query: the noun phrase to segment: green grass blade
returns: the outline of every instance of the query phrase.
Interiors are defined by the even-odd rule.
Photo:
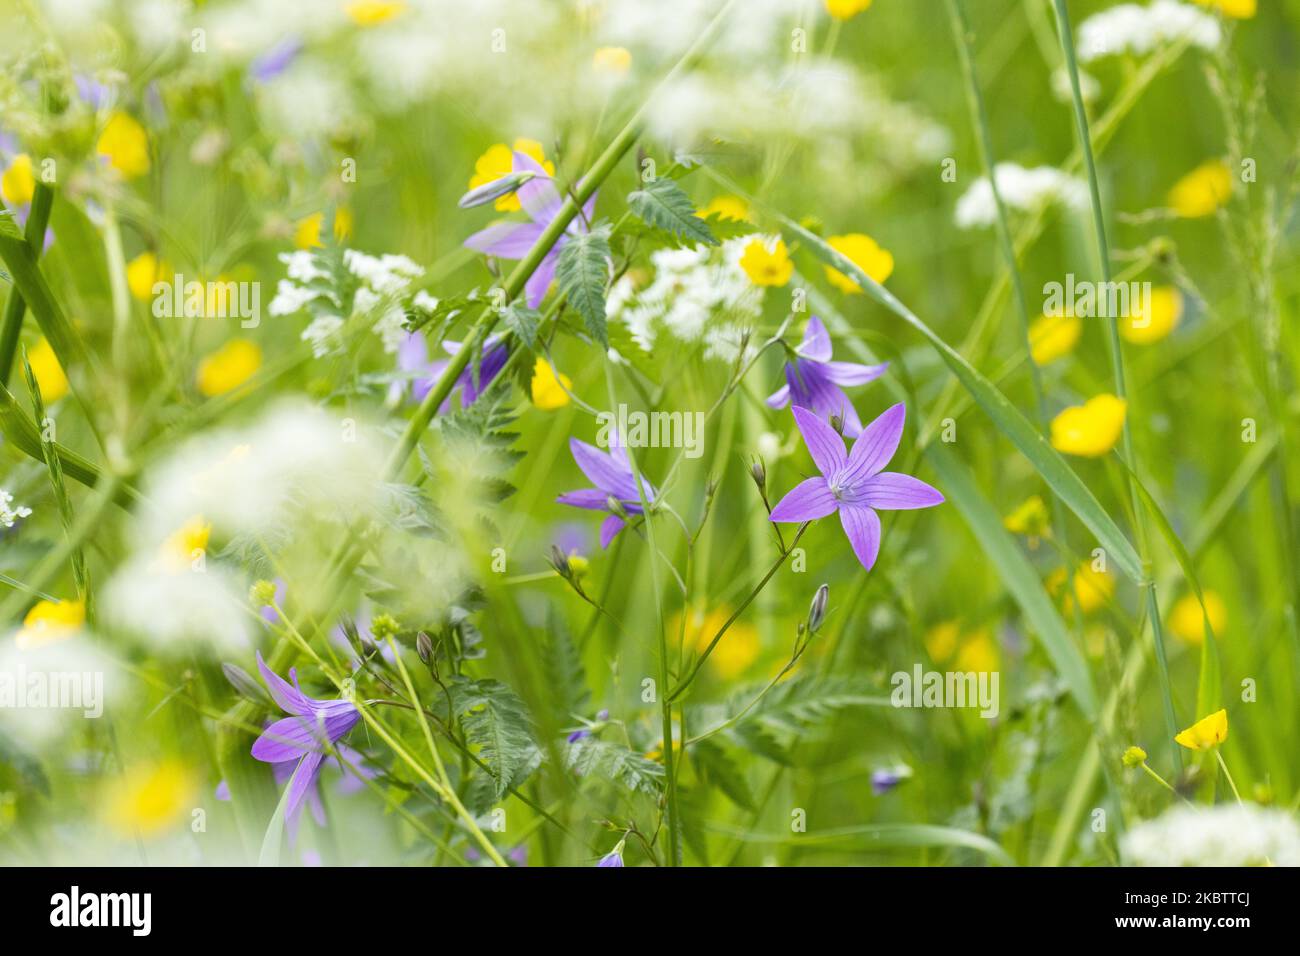
[[[0,384],[8,384],[17,348],[26,307],[26,303],[20,291],[15,287],[10,294],[0,326]],[[44,238],[53,202],[53,192],[47,184],[39,183],[36,187],[26,225],[24,238],[33,251],[34,256],[39,256],[43,248]]]

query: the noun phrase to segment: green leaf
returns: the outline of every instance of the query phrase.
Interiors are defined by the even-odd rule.
[[[864,273],[862,269],[831,247],[822,239],[786,217],[777,214],[784,226],[804,242],[818,259],[853,279],[866,293],[910,325],[927,340],[1001,432],[1020,450],[1058,496],[1092,532],[1117,565],[1135,582],[1143,581],[1141,562],[1135,550],[1118,526],[1079,477],[1060,455],[999,389],[888,291]]]
[[[535,309],[530,308],[520,301],[515,301],[507,305],[502,312],[502,319],[511,332],[531,350],[535,350],[537,346],[537,334],[541,319],[540,313]]]
[[[569,744],[565,760],[566,766],[582,777],[602,776],[621,784],[629,790],[657,797],[664,787],[665,773],[663,766],[619,744],[588,736]]]
[[[717,245],[718,241],[704,220],[698,217],[695,209],[688,196],[671,178],[658,177],[628,195],[627,201],[631,211],[648,224],[667,231],[676,237],[710,245]]]
[[[569,237],[559,255],[556,268],[556,278],[561,292],[582,317],[588,331],[604,348],[608,348],[606,321],[605,289],[609,276],[610,249],[609,244],[610,226],[603,224],[584,234]]]
[[[904,823],[887,823],[836,828],[813,833],[779,834],[754,833],[736,828],[716,825],[711,828],[726,833],[742,841],[764,844],[798,844],[807,846],[830,844],[847,849],[865,849],[911,847],[946,847],[972,849],[983,854],[997,865],[1014,866],[1015,862],[1000,845],[978,833],[945,826]],[[862,844],[855,846],[850,845],[853,838],[861,838]]]
[[[450,684],[453,701],[453,712],[460,718],[468,743],[478,748],[478,756],[488,766],[498,801],[512,787],[518,787],[541,763],[542,755],[534,740],[531,717],[524,702],[506,685],[494,679],[472,680],[460,676]]]
[[[286,785],[265,832],[259,853],[257,866],[262,867],[274,867],[280,865],[281,840],[285,826],[285,817],[290,794],[293,788]]]
[[[4,209],[0,209],[0,236],[22,239],[23,235],[22,231],[14,219],[11,211]]]
[[[742,809],[753,810],[755,805],[750,786],[733,755],[712,740],[704,740],[692,745],[691,750],[695,768],[706,783],[719,789],[734,803]]]
[[[554,725],[561,727],[569,724],[588,707],[590,692],[580,654],[569,630],[561,616],[548,605],[546,634],[542,644],[542,661],[551,703]]]

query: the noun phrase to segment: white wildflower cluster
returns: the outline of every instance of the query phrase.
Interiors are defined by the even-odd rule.
[[[1289,812],[1252,805],[1221,804],[1211,807],[1177,806],[1152,820],[1134,826],[1121,839],[1121,852],[1126,863],[1139,866],[1300,866],[1300,826]]]
[[[4,489],[0,489],[0,526],[7,528],[12,528],[17,520],[31,515],[31,509],[22,506],[12,507],[14,499],[12,495]]]
[[[1126,3],[1109,8],[1084,20],[1078,27],[1078,51],[1080,60],[1087,62],[1118,54],[1146,55],[1163,46],[1183,41],[1206,50],[1216,49],[1221,41],[1221,30],[1218,20],[1210,13],[1178,0],[1154,0],[1148,6]]]
[[[314,407],[293,403],[278,406],[252,425],[209,431],[186,442],[148,475],[143,504],[134,517],[134,554],[108,583],[104,606],[109,624],[170,648],[194,639],[228,648],[245,646],[252,630],[245,604],[247,583],[222,566],[199,542],[244,539],[275,541],[282,549],[296,544],[314,549],[352,517],[376,515],[383,489],[380,471],[383,458],[370,436],[374,432],[351,419],[337,419]]]
[[[733,70],[717,73],[695,71],[667,84],[652,103],[649,123],[660,138],[686,146],[710,136],[745,142],[760,142],[778,136],[794,137],[827,148],[836,137],[850,137],[870,143],[891,165],[907,167],[941,158],[952,141],[947,129],[912,106],[892,100],[878,80],[845,63],[829,59],[820,59],[783,69]]]
[[[337,345],[336,334],[350,316],[374,316],[373,330],[380,336],[386,352],[395,353],[405,336],[403,301],[411,283],[423,274],[423,268],[404,255],[384,254],[377,257],[350,249],[343,252],[344,266],[360,282],[352,299],[349,317],[343,315],[344,308],[337,295],[328,288],[330,275],[320,268],[316,256],[307,250],[279,254],[286,266],[288,278],[279,280],[276,293],[268,308],[272,316],[288,316],[310,308],[315,317],[300,336],[310,343],[317,358],[326,354]],[[429,310],[437,306],[437,299],[420,290],[411,299],[411,305]]]
[[[692,248],[658,250],[649,257],[655,274],[649,283],[639,290],[631,275],[624,275],[614,284],[607,301],[607,318],[625,323],[636,343],[649,352],[662,332],[684,343],[704,342],[705,357],[730,362],[736,359],[744,332],[758,320],[762,305],[762,289],[751,282],[738,263],[751,236],[727,240],[717,247],[698,245]]]
[[[1074,211],[1086,210],[1089,200],[1087,186],[1081,179],[1069,175],[1053,167],[1043,166],[1027,169],[1013,163],[999,163],[995,168],[997,186],[1003,202],[1010,209],[1023,212],[1032,212],[1052,203],[1058,203]],[[992,187],[987,177],[981,177],[958,199],[954,219],[959,228],[966,229],[989,226],[996,222],[997,210]]]

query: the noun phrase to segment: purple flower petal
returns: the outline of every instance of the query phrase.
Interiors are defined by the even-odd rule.
[[[545,297],[554,279],[558,258],[559,251],[565,241],[561,237],[551,251],[547,254],[527,281],[525,285],[526,302],[529,308],[537,308]]]
[[[275,702],[287,713],[300,716],[310,715],[313,711],[313,701],[304,695],[296,686],[296,670],[291,668],[289,673],[294,682],[293,686],[280,677],[266,664],[259,651],[257,655],[258,668]]]
[[[570,438],[570,449],[576,463],[589,480],[599,489],[619,499],[640,500],[630,472],[619,468],[611,454],[603,452],[595,447],[575,438]]]
[[[563,202],[553,180],[541,165],[522,152],[514,151],[512,172],[532,172],[535,177],[519,188],[516,194],[525,213],[536,223],[543,225],[548,224],[557,214]]]
[[[818,362],[828,362],[832,355],[832,344],[828,333],[823,324],[816,316],[809,318],[805,331],[804,337],[797,351],[800,356]]]
[[[584,509],[602,511],[607,510],[608,493],[597,489],[579,489],[574,491],[562,493],[556,500],[560,503]]]
[[[319,753],[309,753],[303,756],[289,783],[289,795],[285,810],[286,820],[297,812],[310,790],[314,788],[318,776],[323,755]]]
[[[873,566],[878,555],[881,537],[881,524],[878,515],[871,508],[855,504],[843,504],[839,510],[842,525],[857,558],[865,569],[870,570]]]
[[[254,758],[262,762],[275,763],[294,760],[313,750],[319,750],[318,734],[309,717],[291,716],[274,722],[266,728],[253,744],[251,753]]]
[[[868,365],[848,362],[826,361],[823,366],[827,379],[835,384],[843,386],[852,386],[866,384],[878,378],[888,370],[888,362],[877,365]]]
[[[806,445],[816,465],[823,475],[828,476],[835,474],[845,466],[847,458],[844,440],[826,421],[813,412],[795,405],[792,410],[798,427]]]
[[[904,510],[931,507],[945,502],[944,496],[929,484],[909,475],[891,472],[881,472],[866,480],[859,488],[865,505],[884,510]]]
[[[229,786],[227,781],[223,779],[217,786],[214,792],[214,797],[219,801],[231,801],[231,795]]]
[[[839,504],[824,477],[812,477],[801,482],[781,499],[773,509],[769,520],[775,522],[799,522],[818,519],[834,512]]]
[[[500,258],[515,260],[524,258],[541,235],[545,225],[534,223],[520,223],[508,222],[494,224],[470,236],[464,243],[466,247]]]
[[[770,407],[776,409],[784,408],[790,402],[790,386],[787,384],[776,391],[766,399],[766,404]]]
[[[850,484],[859,483],[880,471],[894,456],[902,436],[906,411],[902,402],[888,409],[867,426],[855,443],[849,455],[848,466],[843,477]]]
[[[614,538],[623,528],[625,523],[618,515],[611,514],[606,517],[601,526],[600,537],[600,542],[602,549],[607,548],[609,544]]]

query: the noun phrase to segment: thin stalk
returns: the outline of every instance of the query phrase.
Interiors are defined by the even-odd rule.
[[[0,384],[8,385],[16,353],[26,307],[26,303],[15,285],[11,289],[0,328]],[[43,250],[44,238],[53,202],[53,191],[44,183],[37,183],[25,228],[24,237],[38,259]]]
[[[1080,83],[1076,53],[1065,0],[1054,0],[1060,38],[1069,76],[1078,137],[1089,185],[1092,215],[1102,280],[1108,287],[1111,281],[1110,257],[1095,161]],[[1182,772],[1182,757],[1173,739],[1178,730],[1155,583],[1152,577],[1143,505],[1132,473],[1126,469],[1126,479],[1132,504],[1136,546],[1143,568],[1144,587],[1151,626],[1173,763],[1178,773]],[[1108,341],[1116,397],[1127,402],[1123,357],[1119,334],[1119,316],[1107,323]],[[1123,422],[1121,442],[1124,457],[1130,469],[1136,469],[1137,463],[1132,444],[1131,409],[1127,409]]]

